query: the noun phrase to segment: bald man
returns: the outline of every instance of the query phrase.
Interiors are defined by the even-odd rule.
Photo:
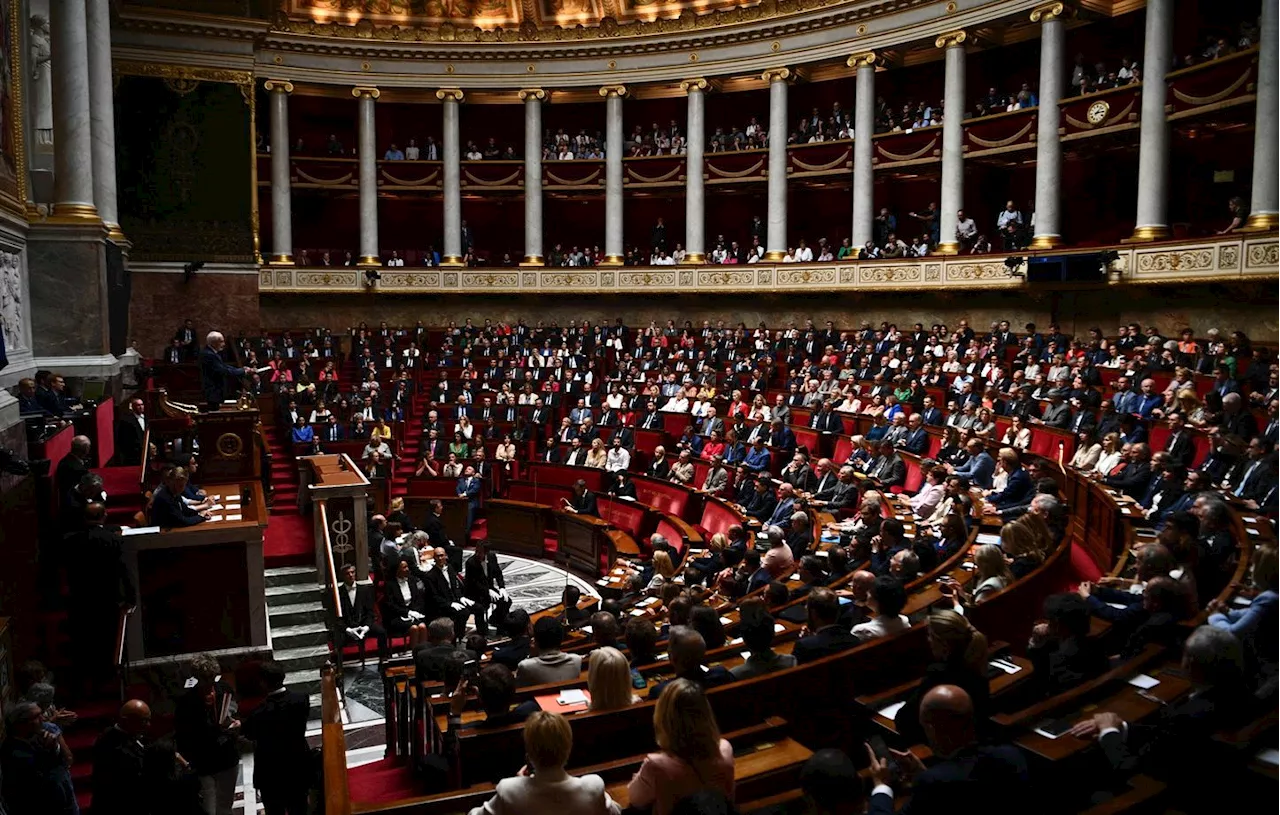
[[[977,742],[973,704],[965,690],[953,685],[940,685],[927,692],[921,702],[920,717],[929,745],[938,761],[927,767],[911,752],[890,751],[907,779],[912,779],[912,796],[899,814],[945,812],[962,800],[991,802],[1001,811],[1015,812],[1023,810],[1028,798],[1028,771],[1026,763],[1018,749],[1008,744],[981,746]],[[890,815],[894,813],[892,777],[887,756],[880,757],[868,746],[871,770],[875,784],[868,810],[869,815]]]
[[[122,706],[116,723],[98,738],[93,748],[92,811],[97,815],[135,815],[146,810],[143,779],[144,738],[151,725],[151,711],[147,704],[139,700],[130,700]]]
[[[207,335],[205,348],[200,352],[199,360],[203,390],[207,407],[210,412],[219,410],[230,389],[227,381],[230,376],[238,378],[246,376],[246,369],[232,366],[226,363],[222,356],[226,344],[225,339],[221,333],[214,331]]]

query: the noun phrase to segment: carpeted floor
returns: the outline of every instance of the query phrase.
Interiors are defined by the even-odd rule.
[[[348,787],[351,801],[365,805],[385,803],[412,796],[421,795],[421,788],[403,757],[384,759],[350,769],[348,773]]]
[[[264,554],[265,566],[269,568],[292,565],[304,565],[314,562],[315,552],[311,520],[298,514],[273,514],[269,516],[268,524],[264,536]]]

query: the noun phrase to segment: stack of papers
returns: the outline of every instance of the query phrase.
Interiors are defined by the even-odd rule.
[[[585,704],[588,700],[586,694],[582,689],[568,689],[561,691],[557,699],[559,704],[564,705]]]
[[[1010,675],[1014,674],[1022,670],[1020,666],[1012,662],[997,658],[990,661],[990,665],[999,669]]]
[[[980,545],[985,544],[999,545],[1001,541],[998,534],[990,533],[981,533],[976,536],[975,543]]]
[[[878,714],[892,721],[896,719],[896,715],[905,704],[905,699],[891,704],[879,710]]]
[[[1160,684],[1159,680],[1147,674],[1139,674],[1127,680],[1129,684],[1143,690],[1148,690]]]

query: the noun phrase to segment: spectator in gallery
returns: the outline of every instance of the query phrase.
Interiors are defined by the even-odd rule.
[[[1228,211],[1231,216],[1231,221],[1225,228],[1217,232],[1218,235],[1225,235],[1239,229],[1244,225],[1244,221],[1247,216],[1247,209],[1243,198],[1239,197],[1232,197],[1228,203]]]
[[[420,159],[420,148],[418,147],[415,139],[410,139],[405,149],[404,154],[405,160],[416,161]]]
[[[1020,239],[1020,234],[1024,225],[1023,217],[1013,201],[1009,200],[1004,208],[997,217],[997,230],[1003,240],[1005,250],[1019,249]]]
[[[970,217],[966,216],[963,209],[957,211],[956,232],[956,240],[964,250],[971,250],[975,244],[978,237],[977,229],[975,221]]]
[[[399,149],[395,143],[392,143],[384,155],[384,160],[393,161],[400,161],[405,160],[405,153]]]
[[[326,150],[329,156],[340,156],[344,154],[344,150],[342,144],[334,134],[332,134],[328,137]]]

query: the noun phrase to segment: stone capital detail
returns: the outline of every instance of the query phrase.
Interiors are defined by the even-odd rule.
[[[457,102],[462,102],[464,98],[464,92],[459,88],[441,88],[436,91],[436,96],[438,100],[445,101],[451,100]]]
[[[352,95],[357,98],[369,97],[375,100],[380,97],[380,90],[375,87],[356,87],[352,89]]]
[[[846,64],[850,67],[855,68],[859,68],[865,66],[873,68],[876,66],[878,57],[874,50],[855,54],[849,57]]]
[[[940,35],[935,42],[935,47],[940,48],[958,47],[963,45],[967,39],[967,32],[963,30],[958,30]]]
[[[625,97],[629,91],[625,85],[618,84],[616,85],[607,85],[599,88],[599,93],[601,97],[608,98],[614,96],[620,97]]]
[[[699,77],[683,80],[679,84],[681,90],[687,94],[693,90],[706,91],[710,88],[710,84],[706,78]]]
[[[766,69],[761,75],[762,80],[771,83],[777,81],[786,81],[795,77],[795,73],[790,68],[784,67]]]
[[[544,102],[547,98],[547,92],[541,88],[527,88],[517,91],[518,98],[522,101],[526,101],[532,98]]]
[[[264,89],[268,91],[280,92],[288,94],[294,92],[294,85],[289,80],[273,79],[269,79],[264,82]]]
[[[1038,7],[1033,10],[1030,15],[1031,22],[1049,22],[1064,15],[1065,11],[1065,5],[1061,2],[1051,2]]]

